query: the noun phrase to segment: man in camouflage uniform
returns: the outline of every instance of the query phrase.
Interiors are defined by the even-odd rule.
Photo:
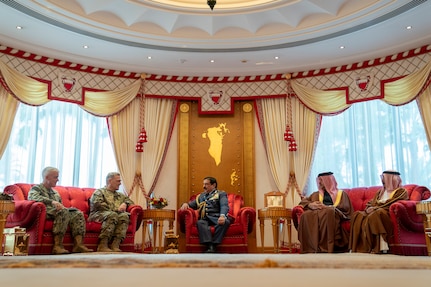
[[[74,239],[74,245],[72,251],[75,253],[88,252],[92,251],[82,244],[85,233],[85,219],[82,211],[76,208],[67,208],[62,204],[62,200],[58,192],[52,188],[57,184],[59,176],[59,169],[52,167],[46,167],[42,173],[43,181],[41,184],[33,186],[29,192],[28,199],[44,203],[46,207],[47,218],[54,219],[53,227],[54,243],[52,254],[65,254],[70,252],[64,248],[63,243],[64,236],[69,225]]]
[[[128,206],[135,203],[125,194],[118,192],[119,187],[121,183],[120,173],[116,172],[110,172],[106,178],[106,186],[95,191],[90,199],[90,210],[89,221],[102,222],[102,229],[98,239],[100,240],[97,251],[102,252],[121,252],[119,246],[122,240],[124,240],[129,223],[129,213],[127,211]],[[111,242],[110,247],[107,245]]]

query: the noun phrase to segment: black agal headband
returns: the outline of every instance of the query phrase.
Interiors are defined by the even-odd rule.
[[[384,171],[383,174],[389,174],[396,175],[400,175],[400,173],[396,171]]]
[[[331,172],[325,172],[323,173],[318,174],[318,177],[322,176],[326,176],[334,174]]]

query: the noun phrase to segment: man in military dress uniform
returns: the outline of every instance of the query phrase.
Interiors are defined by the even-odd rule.
[[[203,187],[204,191],[193,200],[187,203],[182,204],[181,209],[191,208],[199,211],[199,217],[197,225],[199,235],[200,243],[207,246],[206,253],[216,253],[216,245],[220,244],[230,224],[228,216],[229,207],[228,204],[228,200],[226,192],[217,189],[217,180],[212,177],[205,177],[203,181]],[[214,236],[211,232],[211,226],[215,227]]]
[[[56,185],[59,179],[59,169],[52,167],[46,167],[42,172],[43,181],[41,184],[33,186],[29,192],[28,196],[28,200],[33,200],[44,203],[46,207],[47,218],[54,219],[53,227],[54,243],[52,254],[66,254],[70,252],[64,248],[63,243],[64,236],[67,230],[68,226],[70,226],[72,235],[74,239],[74,245],[72,251],[73,253],[89,252],[93,251],[83,245],[83,238],[85,234],[85,219],[82,211],[76,208],[67,208],[62,204],[62,200],[58,192],[53,189]]]
[[[99,243],[97,251],[102,252],[121,252],[120,244],[125,238],[130,219],[127,210],[128,206],[135,203],[125,194],[118,192],[119,187],[121,184],[121,178],[119,172],[110,172],[106,178],[106,186],[95,191],[90,199],[90,210],[89,221],[102,222],[102,229],[99,238]]]

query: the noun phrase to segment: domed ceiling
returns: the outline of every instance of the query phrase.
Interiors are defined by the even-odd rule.
[[[212,11],[206,0],[54,0],[12,1],[0,0],[0,44],[40,55],[87,65],[116,70],[163,75],[186,76],[236,76],[261,75],[303,71],[359,62],[393,54],[431,44],[431,5],[430,1],[324,0],[217,0]]]

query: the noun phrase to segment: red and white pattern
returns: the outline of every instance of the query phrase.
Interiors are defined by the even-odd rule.
[[[213,113],[228,113],[233,112],[233,101],[238,100],[246,100],[271,97],[286,97],[286,83],[284,74],[238,77],[183,77],[156,75],[146,75],[146,97],[170,97],[178,99],[190,100],[197,99],[200,103],[202,112]],[[385,92],[381,90],[381,83],[393,79],[408,75],[422,68],[429,60],[431,52],[431,45],[377,59],[337,67],[293,73],[291,78],[308,87],[321,90],[336,89],[346,89],[346,103],[354,103],[383,97]],[[0,45],[0,59],[12,68],[26,75],[51,83],[51,91],[49,97],[53,99],[77,103],[84,103],[86,90],[116,90],[129,85],[140,78],[140,74],[129,72],[109,70],[77,64],[36,55]],[[214,86],[221,87],[223,95],[220,99],[219,104],[215,104],[207,95]],[[72,90],[65,92],[65,84],[58,80],[59,75],[72,75],[75,82]],[[365,89],[361,88],[364,75],[367,82]]]
[[[431,45],[413,50],[386,57],[355,64],[319,70],[298,73],[294,73],[292,77],[302,85],[316,89],[324,90],[346,88],[346,103],[350,104],[373,99],[383,98],[385,92],[380,89],[382,82],[408,75],[417,71],[427,64],[430,59],[431,49]],[[365,92],[358,88],[356,80],[359,75],[369,75],[371,78]]]

